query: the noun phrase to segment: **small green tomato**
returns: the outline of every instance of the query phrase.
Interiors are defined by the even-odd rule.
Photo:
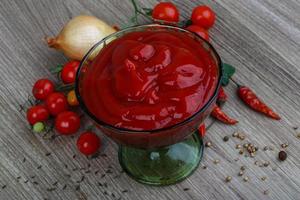
[[[39,133],[43,131],[45,127],[43,123],[42,122],[38,122],[34,124],[33,127],[33,131],[37,133]]]

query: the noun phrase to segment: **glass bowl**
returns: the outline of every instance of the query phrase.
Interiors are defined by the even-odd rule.
[[[119,162],[126,173],[136,180],[140,182],[152,185],[166,185],[175,183],[182,180],[192,173],[197,167],[202,157],[203,151],[203,143],[197,132],[199,126],[210,113],[215,103],[221,82],[222,72],[221,61],[219,56],[211,44],[192,32],[176,27],[164,25],[144,25],[127,28],[113,34],[105,38],[92,47],[82,60],[76,76],[76,85],[75,89],[78,100],[82,109],[95,123],[98,128],[106,135],[119,144]],[[103,121],[95,116],[85,103],[82,97],[84,91],[82,85],[85,75],[94,59],[97,55],[102,53],[105,49],[106,45],[113,41],[114,39],[119,38],[128,33],[140,31],[160,31],[164,30],[175,32],[179,34],[186,34],[191,37],[202,46],[210,54],[218,69],[218,76],[217,85],[212,95],[204,106],[198,111],[188,118],[181,122],[171,126],[158,129],[142,131],[117,127]]]

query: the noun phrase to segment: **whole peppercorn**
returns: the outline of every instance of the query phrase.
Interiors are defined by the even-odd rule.
[[[284,151],[280,151],[278,154],[278,158],[281,162],[282,161],[286,160],[287,156],[287,153]]]

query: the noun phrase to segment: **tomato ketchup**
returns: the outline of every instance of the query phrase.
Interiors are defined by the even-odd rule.
[[[197,112],[209,101],[217,87],[219,73],[216,64],[209,51],[204,48],[201,44],[192,37],[185,33],[179,32],[173,32],[166,30],[160,30],[158,31],[144,31],[127,33],[120,38],[114,40],[101,50],[101,51],[91,63],[82,80],[82,97],[88,110],[101,121],[114,126],[134,130],[151,130],[163,128],[171,126],[185,120]]]

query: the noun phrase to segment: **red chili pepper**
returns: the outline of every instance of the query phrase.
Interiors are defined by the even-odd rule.
[[[206,127],[204,123],[200,124],[200,126],[198,127],[198,131],[201,138],[203,138],[205,136],[206,132]]]
[[[223,87],[221,87],[218,94],[217,101],[219,104],[225,103],[226,102],[228,97],[227,96],[227,95],[224,90]]]
[[[211,116],[212,116],[218,120],[226,124],[228,124],[232,125],[238,123],[238,121],[229,117],[230,116],[226,116],[228,115],[222,111],[221,108],[216,105],[213,109],[212,113],[211,111]]]
[[[258,112],[260,112],[271,118],[278,120],[280,120],[281,119],[279,115],[276,113],[263,102],[261,101],[251,89],[245,86],[239,86],[238,89],[238,95],[246,105],[247,105],[254,110]]]

